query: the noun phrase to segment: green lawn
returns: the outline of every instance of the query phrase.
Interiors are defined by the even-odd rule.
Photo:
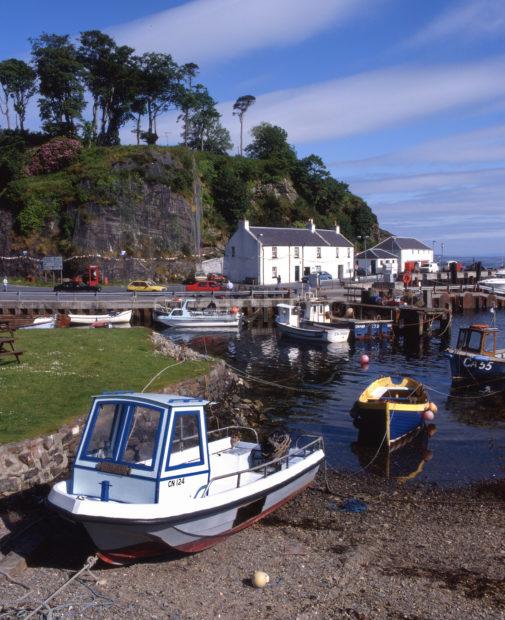
[[[66,329],[17,331],[15,348],[24,351],[21,364],[2,358],[0,362],[0,443],[12,442],[54,431],[77,416],[87,413],[91,402],[90,397],[106,390],[141,390],[155,374],[175,361],[154,352],[150,339],[150,330],[143,328],[126,329]],[[153,392],[180,380],[201,375],[209,370],[210,362],[202,361],[188,361],[164,371],[148,389]]]

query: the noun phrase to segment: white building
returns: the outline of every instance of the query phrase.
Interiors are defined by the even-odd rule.
[[[405,262],[413,261],[418,263],[427,262],[432,262],[434,253],[432,248],[414,238],[410,238],[391,236],[370,249],[375,250],[384,250],[396,256],[398,263],[398,270],[405,271]]]
[[[367,275],[387,274],[398,275],[398,260],[396,256],[390,252],[380,248],[372,248],[356,254],[356,264],[359,269],[363,269]]]
[[[351,278],[353,274],[354,250],[352,243],[341,234],[338,226],[331,230],[317,229],[311,219],[307,228],[278,228],[250,226],[248,221],[244,220],[230,239],[225,249],[223,273],[232,281],[265,284],[275,284],[280,276],[280,282],[299,282],[304,275],[324,271],[339,279]]]

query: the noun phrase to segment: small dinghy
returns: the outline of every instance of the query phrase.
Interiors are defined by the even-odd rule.
[[[154,320],[172,328],[185,329],[236,329],[240,326],[241,316],[242,316],[238,307],[234,306],[228,311],[219,311],[212,300],[206,309],[200,310],[190,309],[189,304],[197,301],[194,299],[187,299],[180,301],[174,308],[158,308],[154,314]]]
[[[417,431],[424,422],[433,420],[436,406],[429,402],[429,397],[422,383],[410,377],[394,377],[388,376],[379,379],[371,383],[361,394],[351,414],[363,440],[373,443],[379,443],[391,446],[408,435]]]
[[[57,325],[57,316],[41,316],[34,319],[32,324],[18,328],[21,329],[54,329]]]
[[[78,450],[70,479],[55,484],[48,498],[49,504],[71,520],[82,523],[99,550],[100,557],[106,562],[120,564],[144,557],[158,555],[170,549],[191,553],[205,549],[259,520],[289,500],[312,482],[324,457],[322,438],[312,436],[300,437],[293,447],[289,437],[273,437],[266,445],[259,444],[256,430],[242,427],[229,427],[207,432],[205,414],[206,401],[196,398],[154,393],[112,393],[95,397]],[[252,441],[241,440],[240,433],[249,432]]]
[[[108,314],[88,314],[81,315],[69,313],[70,323],[77,325],[92,325],[96,323],[111,324],[119,324],[130,323],[132,316],[132,310],[126,310],[128,311],[115,312],[111,312]]]
[[[329,306],[319,303],[317,306],[322,308],[320,313],[311,312],[312,321],[304,320],[301,307],[296,306],[292,306],[288,304],[278,304],[276,306],[278,313],[275,320],[277,328],[282,335],[313,342],[332,343],[343,342],[347,342],[349,335],[349,328],[342,329],[331,325],[329,321]],[[325,317],[328,321],[324,322]]]

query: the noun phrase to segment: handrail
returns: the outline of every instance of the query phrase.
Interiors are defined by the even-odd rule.
[[[223,431],[232,429],[241,430],[246,430],[250,431],[254,434],[256,441],[256,443],[259,443],[259,439],[257,431],[254,428],[245,426],[233,425],[229,425],[231,426],[228,426],[207,431],[207,436]]]
[[[237,476],[237,488],[240,488],[241,478],[242,474],[253,472],[259,470],[263,470],[263,477],[268,477],[267,469],[272,466],[278,464],[282,464],[284,460],[289,467],[289,459],[295,457],[301,453],[305,456],[306,452],[310,449],[310,453],[314,452],[318,449],[324,449],[324,443],[322,437],[317,437],[317,438],[305,445],[300,447],[297,445],[294,452],[289,452],[282,456],[267,462],[251,467],[250,468],[216,476],[210,479],[203,490],[203,497],[208,495],[211,484],[216,481],[233,476]],[[306,435],[306,437],[310,437],[310,435]]]

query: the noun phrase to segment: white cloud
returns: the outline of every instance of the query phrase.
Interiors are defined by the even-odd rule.
[[[183,5],[130,22],[112,27],[108,30],[119,42],[130,45],[140,52],[153,51],[171,53],[178,62],[195,62],[200,65],[213,61],[237,57],[250,51],[267,47],[284,46],[305,40],[336,23],[344,21],[377,0],[194,0]]]
[[[505,3],[501,0],[470,0],[461,3],[438,16],[407,43],[411,45],[424,44],[439,40],[458,37],[462,43],[468,43],[469,39],[493,36],[498,36],[505,32]]]
[[[282,126],[288,133],[289,141],[295,145],[318,140],[328,140],[377,131],[414,121],[428,116],[471,107],[475,108],[505,94],[505,58],[501,58],[475,63],[423,67],[405,66],[358,74],[354,76],[308,85],[300,88],[276,91],[257,97],[256,102],[247,112],[246,127],[250,128],[263,121]],[[232,115],[232,101],[219,104],[219,109],[223,116],[223,124],[230,129],[234,143],[238,143],[238,122]],[[179,132],[174,123],[174,114],[159,119],[159,136],[164,131]]]

